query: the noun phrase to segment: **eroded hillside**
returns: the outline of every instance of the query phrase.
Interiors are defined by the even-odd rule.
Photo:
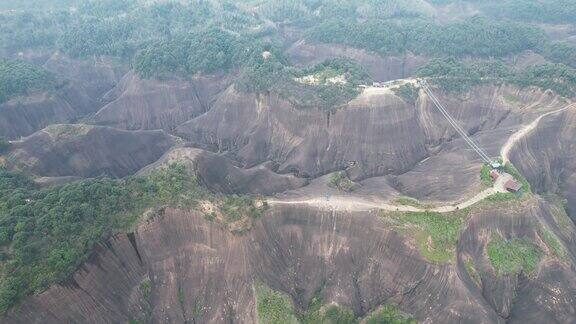
[[[574,160],[576,65],[574,18],[562,13],[571,3],[561,0],[549,4],[530,0],[528,10],[517,11],[522,1],[367,1],[363,0],[198,2],[89,1],[63,0],[52,4],[0,6],[0,191],[0,310],[6,323],[350,323],[568,323],[576,321],[576,166]],[[502,161],[501,177],[493,180],[490,167],[453,128],[423,86],[423,80],[465,133],[495,161]],[[509,178],[522,185],[517,193],[507,191]]]

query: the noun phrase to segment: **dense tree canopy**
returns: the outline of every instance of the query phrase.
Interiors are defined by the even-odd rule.
[[[0,59],[0,104],[12,97],[25,94],[30,91],[37,90],[45,90],[52,89],[55,85],[55,79],[49,72],[25,62],[17,60],[12,60]]]
[[[486,10],[487,14],[513,19],[534,22],[561,23],[572,22],[576,22],[576,17],[573,12],[576,12],[576,2],[569,0],[548,0],[544,1],[538,0],[506,0],[491,3],[486,5]]]
[[[157,41],[146,46],[136,57],[134,67],[141,74],[146,77],[176,72],[187,74],[194,74],[198,72],[212,73],[218,71],[226,71],[233,67],[235,63],[241,61],[240,57],[246,57],[252,51],[251,44],[228,32],[217,28],[210,29],[177,36],[167,40]]]
[[[89,254],[94,244],[107,237],[115,231],[128,229],[145,208],[165,204],[188,205],[198,198],[206,195],[205,191],[196,185],[195,178],[187,174],[181,166],[174,165],[167,169],[159,171],[145,177],[134,177],[123,180],[99,179],[82,181],[62,186],[43,189],[37,189],[32,181],[24,175],[0,169],[0,246],[7,247],[0,250],[0,272],[2,279],[0,286],[0,311],[4,311],[27,293],[44,290],[49,284],[66,279]]]
[[[473,86],[486,83],[505,83],[514,84],[522,86],[535,86],[545,89],[550,89],[566,97],[573,97],[576,92],[576,70],[573,69],[563,64],[543,64],[530,66],[522,70],[518,70],[508,67],[504,62],[499,60],[483,61],[478,61],[467,63],[451,58],[446,59],[439,59],[433,60],[419,69],[417,73],[418,76],[431,78],[432,82],[440,86],[445,90],[455,92],[461,92],[469,90]]]
[[[329,43],[338,43],[360,48],[364,48],[384,55],[401,53],[408,51],[419,54],[434,55],[498,57],[521,52],[528,49],[539,49],[546,41],[546,34],[535,28],[515,23],[496,23],[478,17],[466,21],[442,25],[420,20],[401,22],[374,20],[363,22],[351,20],[332,20],[321,23],[310,31],[309,36],[312,40]]]

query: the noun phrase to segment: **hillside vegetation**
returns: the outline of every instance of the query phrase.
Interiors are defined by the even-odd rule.
[[[23,95],[31,91],[38,90],[46,90],[54,88],[55,84],[55,79],[49,72],[23,61],[0,59],[0,104],[14,96]]]
[[[336,43],[367,50],[383,55],[402,55],[412,53],[431,57],[454,58],[498,59],[530,50],[542,54],[551,62],[565,64],[560,67],[552,65],[541,65],[516,78],[531,79],[533,85],[558,89],[566,95],[571,87],[549,81],[559,74],[574,74],[576,48],[565,42],[552,42],[542,28],[531,23],[535,21],[568,22],[571,18],[563,14],[574,5],[567,0],[557,0],[545,3],[529,0],[522,6],[518,0],[480,4],[476,1],[470,1],[480,7],[482,14],[462,20],[439,24],[434,18],[434,5],[450,3],[454,1],[344,0],[293,0],[287,1],[271,0],[256,4],[252,1],[229,2],[225,1],[153,2],[143,6],[138,0],[105,0],[80,2],[71,0],[50,4],[42,2],[37,7],[45,6],[53,10],[31,10],[24,15],[18,11],[0,13],[0,49],[11,52],[29,48],[46,48],[59,49],[73,57],[86,58],[96,55],[113,56],[130,63],[139,74],[147,78],[169,77],[174,74],[189,76],[199,73],[211,73],[241,71],[239,81],[240,88],[253,92],[276,91],[273,86],[280,83],[284,89],[296,86],[283,83],[284,69],[292,64],[282,56],[282,26],[290,26],[311,42]],[[356,94],[351,89],[316,87],[304,89],[305,97],[313,97],[299,104],[305,106],[336,106]],[[266,50],[274,53],[273,58],[264,62],[261,56]],[[28,9],[33,6],[21,5],[17,9]],[[454,72],[450,69],[442,72],[447,75]],[[534,78],[543,78],[548,80],[535,82]],[[288,93],[287,98],[296,98]]]
[[[432,60],[417,71],[418,76],[431,78],[433,83],[438,85],[445,90],[453,92],[460,92],[469,90],[471,87],[482,84],[500,84],[504,83],[513,84],[520,86],[536,86],[545,89],[551,89],[564,96],[569,97],[573,97],[576,90],[576,70],[573,69],[563,64],[555,64],[551,63],[547,64],[530,66],[521,70],[517,70],[509,67],[502,60],[485,60],[473,62],[464,62],[451,58],[446,59],[436,59]]]

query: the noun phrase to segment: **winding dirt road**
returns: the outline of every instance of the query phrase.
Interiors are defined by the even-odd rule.
[[[576,107],[576,103],[572,103],[561,109],[545,113],[537,118],[529,124],[523,127],[518,131],[509,137],[507,141],[503,146],[500,152],[504,164],[509,163],[509,154],[511,150],[518,141],[526,136],[537,127],[539,123],[544,117],[564,111],[574,107]]]
[[[324,197],[313,197],[306,199],[278,199],[272,198],[266,199],[268,203],[274,205],[296,205],[303,204],[324,209],[354,211],[384,210],[389,211],[414,212],[429,211],[443,213],[451,212],[469,207],[498,192],[502,193],[507,192],[503,184],[512,177],[508,174],[504,174],[498,178],[493,187],[484,190],[473,197],[461,203],[457,204],[448,205],[427,209],[404,205],[393,205],[386,201],[377,201],[359,197],[341,196],[332,196],[328,199]],[[509,162],[509,153],[514,146],[524,137],[537,127],[539,123],[544,117],[564,111],[576,106],[575,102],[561,109],[545,113],[541,115],[528,125],[521,127],[518,131],[511,135],[502,148],[500,152],[504,163]]]

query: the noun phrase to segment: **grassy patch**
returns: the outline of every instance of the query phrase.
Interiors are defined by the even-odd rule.
[[[555,256],[561,259],[565,258],[566,252],[563,247],[556,235],[549,230],[545,228],[541,228],[538,232],[540,237],[546,245],[549,251]]]
[[[402,312],[393,304],[384,305],[368,315],[364,321],[360,318],[356,317],[351,309],[334,304],[325,305],[318,292],[311,300],[305,312],[296,313],[294,310],[293,304],[289,296],[281,292],[275,291],[258,282],[255,286],[257,305],[257,312],[259,323],[275,323],[279,324],[290,323],[313,324],[356,324],[361,323],[380,324],[384,323],[399,324],[414,324],[417,322],[411,316]]]
[[[493,180],[491,176],[490,175],[491,167],[486,164],[483,164],[480,171],[480,178],[483,185],[487,187],[491,187],[493,184]]]
[[[150,321],[152,314],[152,307],[150,299],[151,297],[151,282],[149,278],[145,278],[139,285],[139,289],[141,296],[139,303],[142,311],[142,318],[141,322],[146,323]]]
[[[346,308],[335,305],[329,305],[324,311],[322,315],[321,321],[315,323],[332,324],[355,324],[359,322],[355,316],[351,309]]]
[[[486,200],[490,202],[494,202],[509,201],[517,198],[517,195],[513,193],[508,192],[506,193],[497,192],[487,197]]]
[[[262,284],[255,284],[257,312],[259,323],[266,324],[278,324],[299,323],[294,312],[292,303],[289,296],[271,289]]]
[[[470,258],[468,258],[464,260],[464,265],[466,269],[466,270],[474,282],[479,285],[481,284],[481,278],[479,274],[476,270],[473,260]]]
[[[394,203],[397,204],[401,205],[410,206],[418,208],[424,208],[427,206],[422,205],[418,200],[410,197],[400,196],[394,200]]]
[[[487,251],[488,257],[493,267],[498,275],[509,274],[516,274],[522,272],[529,274],[533,272],[540,260],[541,254],[540,250],[527,238],[514,238],[510,240],[505,240],[497,235],[493,235],[487,246]]]
[[[89,125],[75,124],[55,124],[45,127],[44,131],[54,138],[57,139],[66,139],[78,137],[86,135],[93,127]]]
[[[355,186],[354,182],[349,179],[345,171],[338,171],[340,172],[335,172],[331,174],[330,178],[329,183],[328,185],[333,188],[335,188],[341,191],[350,192],[354,190]]]
[[[400,85],[398,88],[394,88],[393,90],[397,96],[401,97],[402,99],[411,104],[415,104],[418,99],[419,95],[419,88],[410,83]]]
[[[245,195],[231,195],[229,196],[223,196],[220,202],[220,209],[226,218],[227,222],[234,222],[246,217],[254,219],[261,217],[268,206],[265,204],[258,206],[254,197]]]
[[[453,258],[459,233],[464,221],[468,217],[469,209],[444,214],[426,211],[424,212],[414,212],[385,214],[384,219],[393,223],[396,228],[409,234],[416,240],[417,246],[423,257],[432,262],[446,262]]]
[[[509,103],[515,105],[517,105],[521,103],[521,100],[516,96],[511,94],[505,93],[503,96],[504,100]]]
[[[409,315],[402,312],[394,305],[386,305],[369,315],[365,322],[367,324],[404,324],[416,324],[417,322],[414,318]]]
[[[323,301],[320,296],[320,292],[319,290],[311,300],[305,312],[298,314],[298,319],[300,323],[305,324],[357,324],[358,320],[352,311],[348,308],[334,304],[328,305],[323,307]]]

